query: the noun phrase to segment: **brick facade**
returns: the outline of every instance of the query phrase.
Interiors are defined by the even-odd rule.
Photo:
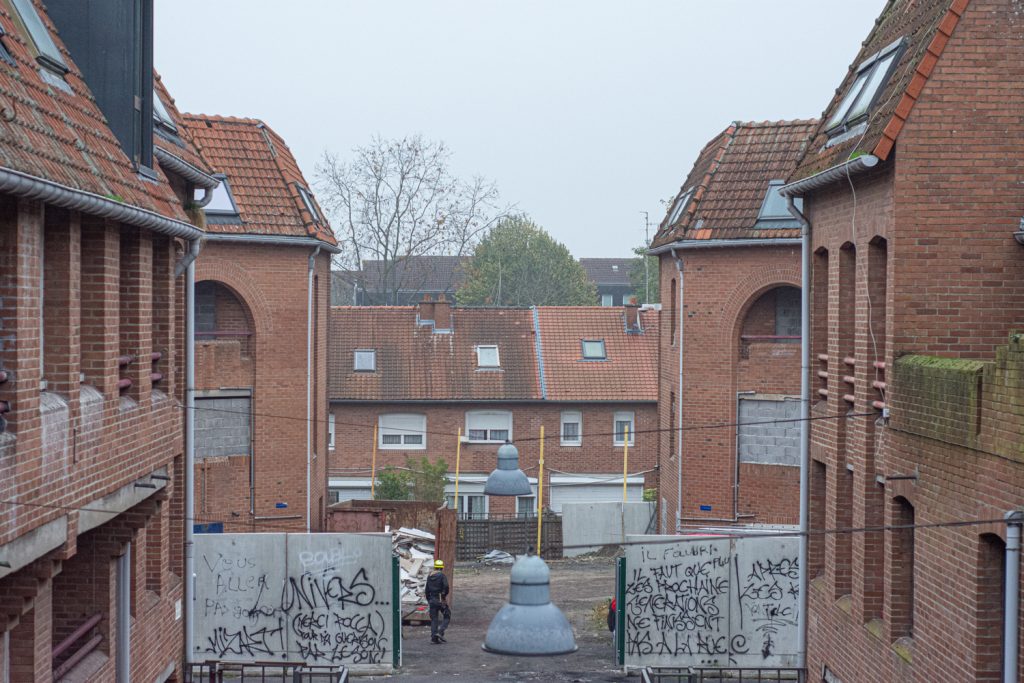
[[[660,495],[662,533],[675,533],[679,468],[677,439],[682,439],[682,526],[752,523],[795,524],[798,517],[799,469],[789,464],[740,463],[737,439],[738,406],[741,395],[778,399],[799,395],[799,339],[776,339],[774,295],[782,289],[799,287],[799,247],[732,247],[679,251],[684,270],[683,387],[679,392],[679,355],[678,270],[671,253],[660,257],[662,328],[659,371]],[[773,436],[760,441],[781,454],[786,444],[777,447]],[[677,414],[680,394],[683,402],[681,424]]]
[[[268,531],[306,528],[307,401],[307,332],[308,262],[312,247],[234,244],[229,242],[215,242],[205,245],[196,265],[197,288],[211,287],[213,328],[205,332],[197,326],[196,354],[197,406],[203,408],[202,397],[231,397],[232,410],[252,414],[232,415],[210,411],[209,444],[197,435],[196,512],[206,522],[224,522],[226,531]],[[326,505],[327,431],[326,375],[327,352],[326,315],[329,307],[330,255],[321,251],[314,268],[314,350],[311,482],[309,487],[313,530],[322,529],[322,507]],[[251,452],[233,452],[226,440],[251,423]]]
[[[898,113],[906,123],[891,128],[897,152],[874,171],[814,192],[805,198],[813,236],[813,367],[828,377],[815,381],[814,416],[853,414],[859,417],[817,420],[812,424],[811,528],[941,523],[959,520],[996,520],[1024,503],[1024,470],[1020,456],[1022,348],[1012,331],[1020,328],[1024,260],[1012,236],[1024,211],[1020,186],[1024,131],[1019,117],[1003,115],[1024,99],[1024,90],[1012,70],[1024,59],[1024,49],[1014,31],[1019,22],[1015,2],[954,2],[920,79],[911,86],[914,102]],[[815,676],[826,667],[838,681],[1001,681],[1002,586],[1005,557],[1005,523],[971,526],[812,536],[808,667]],[[878,411],[880,404],[889,407],[888,421]]]

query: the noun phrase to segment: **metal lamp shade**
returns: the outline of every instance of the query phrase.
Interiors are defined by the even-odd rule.
[[[554,656],[572,653],[577,650],[572,627],[564,615],[550,600],[550,572],[545,562],[538,556],[526,556],[518,558],[511,571],[510,602],[503,606],[490,624],[482,647],[485,651],[497,654],[516,656]]]
[[[487,495],[502,496],[528,496],[533,495],[527,476],[519,467],[518,449],[510,443],[506,443],[499,448],[497,453],[498,459],[497,467],[488,477],[483,493]]]

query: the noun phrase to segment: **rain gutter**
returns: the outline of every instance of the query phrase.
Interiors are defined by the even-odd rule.
[[[792,182],[779,188],[778,193],[784,197],[797,197],[857,174],[871,169],[879,163],[879,158],[873,155],[865,154],[842,163],[803,179]]]

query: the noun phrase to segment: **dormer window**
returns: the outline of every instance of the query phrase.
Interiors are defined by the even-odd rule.
[[[358,349],[354,351],[353,364],[353,369],[357,372],[376,372],[376,354],[375,349]]]
[[[476,349],[478,368],[500,368],[500,362],[498,346],[494,345],[478,345]]]
[[[693,194],[693,189],[691,188],[678,197],[670,212],[668,220],[666,225],[670,227],[680,220],[684,210],[688,204]]]
[[[153,94],[153,111],[155,123],[172,133],[177,133],[177,127],[158,93],[154,89]]]
[[[839,134],[866,118],[896,66],[905,46],[901,38],[867,59],[858,67],[856,77],[826,125],[826,133],[831,136]]]
[[[205,213],[209,216],[233,216],[237,217],[239,213],[232,194],[228,180],[223,174],[216,174],[213,176],[220,181],[219,185],[212,190],[213,196],[210,202],[203,208]],[[204,190],[197,190],[197,199]]]
[[[783,196],[779,194],[779,189],[786,183],[782,178],[770,181],[758,215],[756,227],[779,228],[800,227],[799,222],[789,213],[786,200]],[[794,203],[797,209],[802,211],[803,205],[803,198],[795,198]]]
[[[605,360],[606,356],[605,343],[603,339],[599,339],[591,340],[586,339],[581,340],[582,352],[582,356],[584,360]]]
[[[314,202],[311,194],[308,189],[300,185],[296,185],[299,193],[305,207],[312,217],[313,222],[321,224],[322,220]]]
[[[68,73],[69,69],[63,57],[34,6],[32,0],[11,0],[22,23],[32,39],[37,52],[36,58],[40,65],[52,72],[62,76]]]

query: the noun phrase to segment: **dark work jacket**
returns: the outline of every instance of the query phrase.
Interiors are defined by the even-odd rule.
[[[443,572],[439,571],[435,571],[430,574],[426,582],[425,594],[428,601],[439,597],[446,598],[449,592],[449,587],[447,579]]]

